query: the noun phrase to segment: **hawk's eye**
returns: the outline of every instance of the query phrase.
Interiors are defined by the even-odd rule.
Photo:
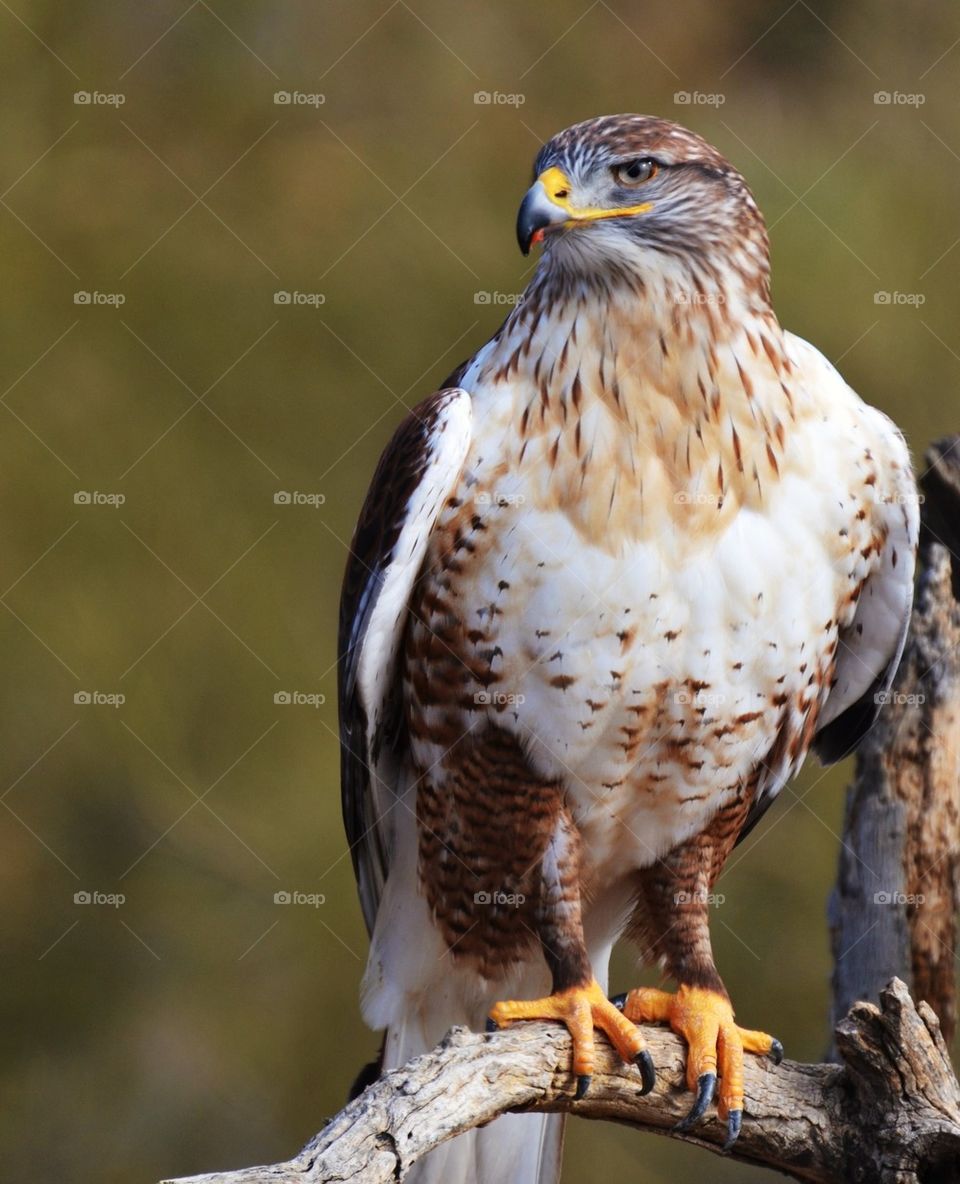
[[[636,186],[650,180],[658,171],[657,162],[650,158],[644,157],[614,166],[613,171],[615,180],[620,184],[628,186]]]

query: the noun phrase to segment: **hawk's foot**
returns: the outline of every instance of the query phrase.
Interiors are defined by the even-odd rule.
[[[570,1033],[573,1044],[573,1072],[577,1078],[576,1098],[583,1097],[589,1086],[594,1069],[594,1027],[604,1032],[624,1061],[636,1063],[641,1073],[644,1094],[651,1090],[655,1082],[654,1067],[639,1030],[621,1010],[610,1001],[594,979],[587,984],[559,991],[548,997],[530,1001],[505,1001],[496,1003],[489,1013],[490,1021],[495,1028],[521,1020],[558,1020],[564,1023]]]
[[[765,1033],[742,1028],[735,1024],[732,1004],[724,994],[704,988],[681,985],[675,994],[651,988],[638,988],[615,998],[616,1005],[621,1006],[626,1017],[635,1022],[665,1022],[688,1043],[687,1085],[697,1096],[690,1112],[674,1129],[687,1130],[703,1116],[714,1096],[719,1078],[718,1114],[727,1124],[728,1136],[723,1149],[730,1149],[740,1133],[744,1101],[743,1088],[743,1055],[745,1051],[769,1056],[778,1064],[784,1052],[779,1041]]]

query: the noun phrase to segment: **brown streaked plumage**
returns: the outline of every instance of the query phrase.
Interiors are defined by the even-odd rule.
[[[777,1052],[772,1037],[738,1028],[709,946],[709,896],[733,845],[754,826],[811,747],[834,760],[863,736],[896,669],[911,601],[918,508],[905,445],[891,422],[859,400],[814,348],[782,329],[771,306],[766,229],[742,176],[698,135],[656,118],[614,115],[574,126],[544,145],[517,223],[521,248],[542,240],[544,251],[525,294],[495,336],[403,425],[385,454],[361,517],[343,592],[341,631],[345,817],[372,942],[363,1006],[372,1025],[387,1029],[384,1062],[389,1068],[432,1045],[451,1024],[553,1017],[571,1028],[578,1092],[588,1087],[597,1026],[651,1086],[653,1069],[635,1021],[666,1021],[689,1040],[688,1081],[698,1094],[689,1122],[700,1121],[715,1091],[732,1140],[740,1130],[743,1052]],[[437,1150],[415,1172],[417,1181],[546,1182],[558,1173],[560,1120],[529,1116],[501,1121]],[[624,933],[678,982],[678,993],[631,991],[618,1011],[604,996],[610,947]]]

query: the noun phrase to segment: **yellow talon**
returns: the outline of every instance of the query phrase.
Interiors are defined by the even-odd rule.
[[[745,1051],[780,1059],[783,1050],[780,1043],[766,1033],[740,1028],[735,1022],[731,1003],[724,994],[710,989],[681,985],[675,994],[651,988],[638,988],[628,993],[624,1002],[624,1014],[634,1022],[665,1022],[688,1043],[686,1078],[689,1089],[698,1095],[694,1108],[681,1125],[684,1129],[703,1114],[711,1098],[716,1078],[720,1079],[718,1110],[720,1118],[730,1123],[729,1147],[739,1130],[740,1116],[744,1103],[743,1080],[743,1055]]]
[[[595,979],[588,984],[563,990],[545,998],[529,1001],[505,1001],[496,1003],[489,1013],[490,1019],[499,1027],[523,1020],[557,1020],[564,1023],[570,1033],[573,1044],[573,1071],[580,1081],[578,1096],[582,1095],[594,1070],[594,1045],[593,1028],[604,1031],[624,1062],[639,1062],[647,1088],[652,1087],[652,1069],[642,1036],[633,1022],[609,1000]]]

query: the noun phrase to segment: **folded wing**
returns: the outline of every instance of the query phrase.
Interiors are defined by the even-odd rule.
[[[455,489],[471,440],[471,398],[464,389],[443,389],[420,403],[402,423],[381,457],[355,531],[341,593],[338,652],[342,809],[365,922],[371,932],[390,862],[391,837],[390,812],[394,806],[399,766],[403,758],[402,717],[398,662],[410,600],[439,511]]]

